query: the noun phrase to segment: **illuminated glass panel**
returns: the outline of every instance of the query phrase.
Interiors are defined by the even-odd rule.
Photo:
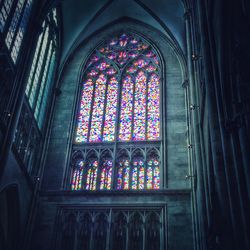
[[[36,67],[37,62],[39,55],[40,48],[43,36],[43,34],[40,34],[36,47],[35,53],[33,59],[29,75],[27,85],[25,91],[26,95],[29,96],[30,90],[32,86],[32,78],[33,78]],[[45,24],[43,22],[43,28]]]
[[[119,139],[122,141],[127,141],[131,140],[132,119],[132,117],[133,99],[134,85],[131,76],[127,75],[123,81],[122,94],[121,108],[120,123]]]
[[[138,166],[137,162],[133,162],[132,175],[132,189],[137,189],[138,183]]]
[[[135,160],[133,161],[132,176],[132,189],[144,189],[144,173],[145,171],[144,166],[144,162],[141,160]]]
[[[119,190],[126,189],[124,190],[129,189],[129,185],[130,171],[130,165],[128,160],[123,160],[118,163],[117,179],[117,189]]]
[[[38,117],[38,124],[39,128],[41,128],[45,117],[46,115],[45,111],[48,103],[48,99],[49,95],[51,92],[53,84],[53,78],[55,70],[55,62],[56,58],[55,51],[54,51],[51,58],[50,63],[49,69],[47,77],[46,84],[42,98],[40,107]]]
[[[145,174],[145,170],[144,166],[140,164],[139,173],[139,189],[144,189],[144,182]]]
[[[52,50],[52,42],[51,40],[50,45],[44,68],[43,73],[39,90],[38,97],[36,103],[35,112],[34,114],[36,119],[38,118],[38,114],[40,110],[41,103],[45,88],[48,74],[49,66],[51,58]]]
[[[101,135],[103,119],[104,109],[104,105],[106,86],[106,79],[104,75],[100,75],[96,82],[95,87],[94,102],[93,107],[91,124],[90,137],[89,141],[92,142],[97,142],[101,141]]]
[[[105,160],[102,165],[101,173],[100,184],[100,189],[103,190],[109,190],[111,189],[112,173],[112,164],[113,166],[112,160]]]
[[[147,136],[148,140],[158,140],[160,136],[160,85],[159,78],[156,74],[152,74],[148,83],[148,119]]]
[[[77,168],[75,168],[74,172],[73,170],[72,183],[72,190],[81,190],[82,188],[83,171],[84,167],[84,162],[82,161],[81,160],[78,164]]]
[[[9,50],[10,48],[15,34],[18,24],[18,22],[21,16],[22,11],[25,1],[26,0],[19,0],[17,4],[15,12],[13,16],[8,30],[7,35],[5,39],[6,44],[8,48]]]
[[[135,92],[134,111],[134,125],[133,140],[145,140],[146,128],[146,76],[143,71],[141,71],[137,74],[135,84]]]
[[[98,161],[96,160],[93,161],[88,163],[88,168],[86,182],[86,188],[84,189],[89,190],[96,190],[97,184],[97,177],[98,165]]]
[[[144,164],[143,160],[138,160],[140,159],[133,161],[132,172],[132,189],[144,189],[144,185],[145,171]]]
[[[147,171],[147,180],[146,178],[147,185],[147,189],[152,189],[153,187],[153,169],[151,165],[152,165],[149,161]]]
[[[13,2],[13,0],[5,0],[1,8],[0,13],[0,31],[3,32],[4,27],[9,15]],[[1,1],[0,3],[1,5]]]
[[[147,175],[146,179],[147,183],[147,189],[159,189],[160,187],[160,176],[159,161],[156,159],[153,158],[149,160],[147,164]]]
[[[159,189],[160,187],[160,171],[159,164],[157,161],[157,165],[156,165],[154,170],[153,185],[153,189]]]
[[[129,184],[130,172],[130,168],[127,164],[126,166],[126,161],[125,164],[124,173],[123,188],[124,190],[129,189]]]
[[[47,27],[44,35],[41,49],[38,60],[36,64],[36,68],[34,74],[33,76],[32,74],[32,87],[29,96],[29,102],[31,107],[33,108],[36,101],[37,90],[39,89],[40,83],[39,79],[41,74],[42,69],[44,60],[45,60],[45,54],[48,42],[49,30],[49,28]]]
[[[117,103],[118,87],[118,83],[115,77],[112,77],[109,81],[108,87],[107,98],[106,110],[104,126],[103,137],[103,141],[114,141],[115,135],[115,125],[116,119]]]
[[[78,118],[77,134],[76,138],[76,142],[86,142],[87,140],[90,115],[91,106],[94,84],[92,79],[88,79],[83,85],[82,96],[80,106],[80,110]]]
[[[24,34],[26,27],[27,26],[30,13],[31,9],[32,0],[28,0],[25,6],[21,21],[21,22],[17,31],[16,37],[11,51],[11,56],[14,62],[15,63],[17,59],[18,54],[20,49]]]

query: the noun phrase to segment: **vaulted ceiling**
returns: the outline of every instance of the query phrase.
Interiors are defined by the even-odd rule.
[[[170,33],[179,44],[180,47],[185,54],[185,38],[184,7],[182,0],[65,0],[61,1],[62,17],[62,40],[62,63],[78,43],[89,36],[96,31],[110,23],[123,17],[128,17],[152,26],[165,34]]]

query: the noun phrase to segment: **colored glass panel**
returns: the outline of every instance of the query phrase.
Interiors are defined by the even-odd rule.
[[[130,169],[129,167],[126,167],[124,173],[124,181],[123,186],[124,190],[129,189],[129,183]]]
[[[160,135],[160,85],[159,78],[156,74],[152,74],[148,83],[148,99],[147,110],[148,108],[147,117],[148,121],[147,134],[147,139],[150,140],[155,140],[159,139]]]
[[[110,66],[111,65],[106,62],[104,61],[101,62],[95,67],[101,71],[103,71],[109,68]]]
[[[134,85],[131,76],[127,75],[123,81],[122,96],[121,107],[120,124],[119,139],[123,141],[127,141],[131,140],[132,119],[133,97]]]
[[[152,189],[153,187],[153,170],[151,165],[149,164],[151,163],[148,163],[149,167],[148,165],[147,171],[147,175],[146,179],[147,183],[147,189]]]
[[[141,160],[135,160],[133,161],[132,178],[132,189],[144,189],[144,162]]]
[[[160,172],[159,163],[158,159],[152,159],[152,158],[148,161],[147,172],[147,189],[159,189],[160,187]]]
[[[113,166],[112,160],[105,160],[103,163],[102,169],[101,171],[100,188],[102,190],[110,190],[111,188],[112,171],[112,164]]]
[[[160,174],[159,161],[156,159],[154,159],[153,162],[154,166],[154,170],[153,183],[153,189],[159,189],[160,187]]]
[[[134,165],[132,171],[132,189],[137,189],[138,181],[138,168],[136,163],[132,164]]]
[[[85,142],[87,141],[88,131],[89,122],[91,106],[94,84],[92,79],[88,79],[83,85],[82,96],[80,106],[80,110],[78,118],[78,123],[76,137],[76,142],[80,143],[81,142]]]
[[[84,162],[82,161],[80,161],[76,169],[74,170],[72,180],[72,190],[80,190],[82,189],[82,185],[83,171]]]
[[[144,189],[144,184],[145,174],[145,170],[144,163],[141,159],[139,162],[139,189]]]
[[[86,183],[86,190],[96,190],[97,179],[98,161],[96,160],[94,161],[89,163],[87,174]]]
[[[150,65],[146,67],[146,71],[150,73],[158,70],[157,69],[157,68],[151,64]]]
[[[130,171],[129,161],[127,160],[123,160],[119,162],[117,176],[117,188],[118,190],[125,189],[125,190],[129,189],[129,185]]]
[[[146,76],[143,71],[140,71],[136,77],[135,86],[135,91],[134,110],[134,123],[133,140],[145,140],[146,120]]]
[[[104,126],[103,137],[103,141],[114,141],[115,133],[115,128],[116,114],[117,104],[118,84],[117,80],[114,77],[109,80],[107,95],[107,100],[105,117]]]
[[[153,189],[159,189],[160,187],[160,170],[158,165],[157,167],[155,167],[154,171],[154,175],[153,184],[154,182],[153,186]]]
[[[116,74],[118,72],[113,68],[112,67],[108,69],[106,73],[111,76],[112,75]]]
[[[91,128],[90,132],[90,136],[89,141],[92,142],[97,142],[101,141],[101,135],[103,119],[104,107],[105,96],[106,86],[106,79],[104,75],[100,75],[96,82],[95,87],[94,101],[92,115]]]
[[[148,62],[146,60],[142,59],[139,59],[137,60],[133,63],[135,67],[139,68],[143,68],[148,65]]]
[[[118,190],[122,189],[123,177],[123,168],[122,163],[121,165],[120,163],[121,167],[119,167],[118,171],[117,182],[117,188]]]

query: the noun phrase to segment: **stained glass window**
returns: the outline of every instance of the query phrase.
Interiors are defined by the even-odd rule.
[[[112,142],[116,140],[123,141],[156,141],[160,139],[160,75],[159,62],[156,53],[152,47],[144,41],[131,35],[123,34],[98,47],[86,64],[83,77],[81,102],[78,114],[78,120],[75,141],[76,143],[97,142]],[[121,100],[118,103],[119,95]]]
[[[142,38],[136,35],[122,33],[98,46],[87,61],[83,69],[81,88],[80,103],[77,115],[77,122],[74,142],[74,146],[85,148],[91,147],[106,148],[116,151],[123,146],[126,148],[127,142],[130,147],[142,147],[137,143],[144,143],[147,147],[152,144],[160,146],[161,137],[160,128],[160,99],[161,71],[159,58],[155,50],[152,45]],[[94,184],[82,185],[80,189],[86,189],[91,190],[98,189],[102,190],[106,189],[129,190],[160,189],[160,172],[159,159],[157,166],[149,161],[146,151],[144,155],[140,155],[140,157],[127,154],[121,157],[117,157],[114,155],[109,159],[98,158],[95,170],[91,168],[90,172],[86,177],[86,181]],[[73,174],[72,181],[72,189],[75,190],[75,178]],[[84,163],[87,164],[88,160],[87,158]],[[119,159],[118,161],[111,159]]]

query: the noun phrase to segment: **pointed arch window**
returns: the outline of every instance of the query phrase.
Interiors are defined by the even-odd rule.
[[[161,67],[158,55],[152,45],[142,38],[136,35],[123,33],[105,42],[94,51],[87,62],[83,70],[83,75],[81,89],[80,103],[77,118],[76,130],[73,147],[82,148],[86,150],[89,148],[108,148],[114,151],[113,157],[105,161],[101,157],[97,169],[97,189],[111,189],[124,190],[133,189],[137,190],[150,189],[160,189],[160,171],[153,165],[149,167],[147,152],[153,145],[161,151],[160,116]],[[142,147],[144,152],[137,156],[133,156],[132,152],[135,147],[139,148]],[[125,154],[118,157],[121,147],[129,149]],[[74,177],[72,177],[72,189],[76,191],[75,185],[73,189]],[[109,169],[103,165],[108,162]]]

